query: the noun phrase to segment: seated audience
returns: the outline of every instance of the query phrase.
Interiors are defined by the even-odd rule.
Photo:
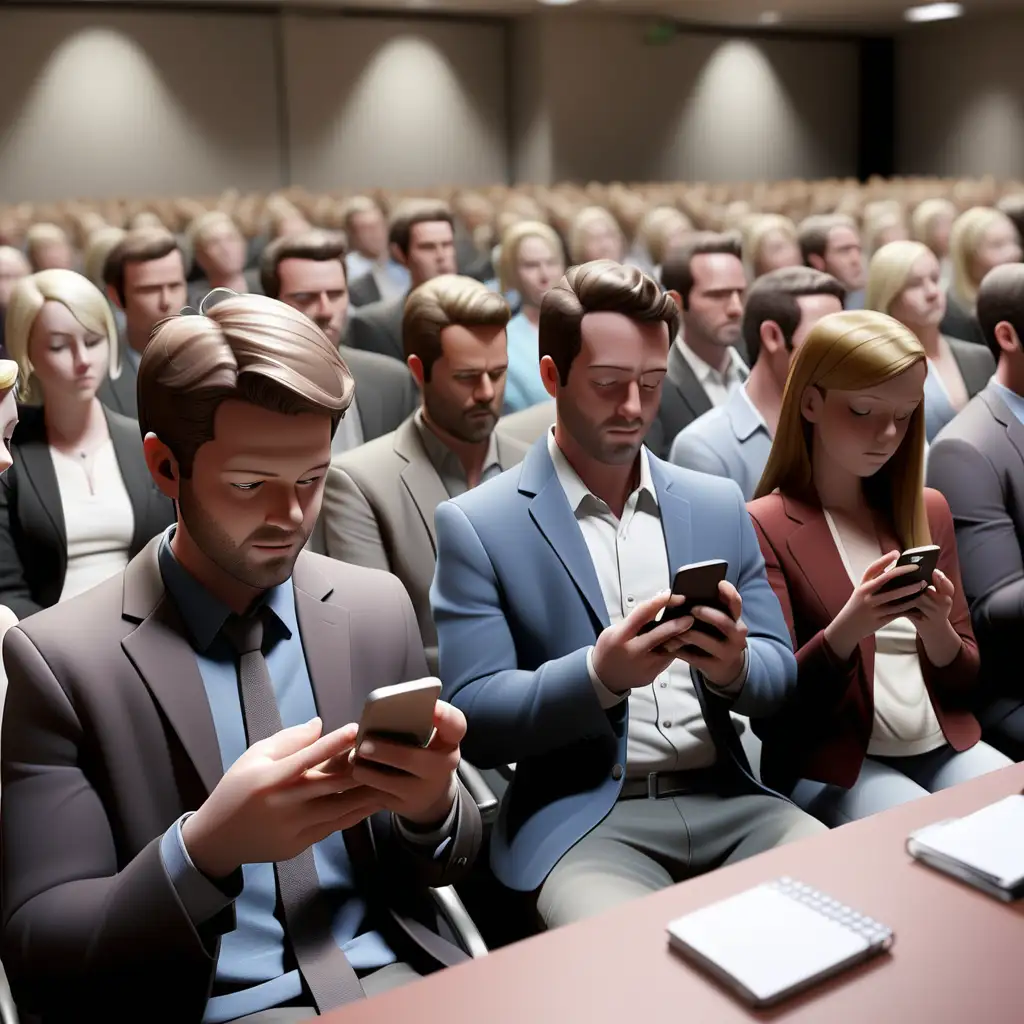
[[[976,706],[985,739],[1017,761],[1024,761],[1024,690],[1019,673],[1021,629],[1024,625],[1024,346],[1024,264],[1016,263],[991,270],[979,288],[976,314],[998,366],[994,378],[940,434],[930,449],[927,482],[945,495],[952,512],[963,573],[964,588],[981,654],[983,689]]]
[[[156,490],[147,472],[136,422],[104,407],[96,396],[101,380],[119,372],[118,341],[109,305],[101,292],[81,275],[68,270],[50,270],[22,279],[15,287],[6,316],[9,353],[19,366],[21,396],[34,404],[23,406],[11,451],[17,463],[0,482],[0,602],[21,618],[79,594],[116,574],[174,517],[170,502]]]
[[[125,315],[124,344],[118,346],[122,356],[120,376],[104,379],[97,396],[107,407],[126,416],[137,418],[137,369],[154,327],[165,317],[180,312],[186,302],[186,269],[184,255],[177,240],[164,230],[143,227],[131,231],[112,249],[105,262],[103,271],[108,299]]]
[[[568,242],[568,251],[571,262],[577,264],[599,259],[622,260],[626,253],[626,241],[620,225],[611,212],[602,206],[586,206],[578,211],[573,217],[569,227]]]
[[[978,682],[979,659],[963,589],[951,514],[941,493],[923,487],[925,351],[913,333],[892,318],[873,311],[835,313],[819,321],[795,356],[769,461],[750,509],[772,585],[790,628],[798,667],[797,694],[778,714],[753,726],[762,739],[761,769],[763,780],[832,827],[1008,765],[1006,757],[980,741],[980,727],[967,707]],[[901,551],[934,543],[939,546],[938,567],[930,581],[900,582],[915,566],[892,567]]]
[[[747,383],[733,390],[725,403],[699,416],[675,437],[668,460],[681,467],[732,479],[739,485],[746,501],[751,499],[764,470],[776,431],[791,360],[810,330],[823,316],[842,311],[845,291],[834,277],[798,264],[759,276],[747,294],[743,318],[743,338],[752,363]]]
[[[410,286],[409,270],[390,254],[389,248],[388,225],[382,209],[376,201],[366,196],[356,196],[342,206],[341,221],[350,248],[345,258],[347,278],[350,283],[349,292],[351,305],[357,307],[406,294]]]
[[[389,229],[389,244],[391,251],[408,271],[411,290],[440,274],[454,274],[456,270],[453,215],[448,207],[435,201],[413,200],[399,206],[392,217]],[[402,334],[402,320],[406,292],[357,308],[350,317],[348,342],[355,348],[379,353],[405,362]]]
[[[940,284],[941,271],[938,259],[928,247],[918,242],[896,241],[882,247],[870,260],[865,308],[889,314],[910,329],[922,344],[928,360],[925,387],[926,441],[931,442],[940,429],[979,391],[985,387],[995,370],[995,363],[987,348],[955,338],[944,337],[939,329],[946,312],[946,299]]]
[[[669,355],[667,376],[663,383],[660,408],[645,443],[659,457],[666,456],[678,432],[703,413],[726,402],[731,392],[742,385],[748,375],[746,364],[737,350],[742,343],[741,324],[747,282],[738,239],[732,235],[703,232],[693,235],[679,248],[669,254],[662,269],[662,284],[682,310],[680,334],[673,340]]]
[[[4,474],[13,464],[13,457],[11,451],[13,433],[18,423],[19,416],[16,399],[16,390],[18,371],[18,364],[12,360],[2,359],[0,363],[0,439],[0,475]],[[7,630],[18,622],[18,616],[6,605],[0,605],[0,643]],[[0,711],[2,711],[4,697],[6,693],[7,678],[0,661]]]
[[[945,198],[932,198],[924,200],[915,207],[911,215],[910,226],[912,239],[927,246],[939,260],[941,271],[940,282],[944,292],[948,289],[952,275],[952,267],[949,256],[950,250],[950,233],[958,212],[955,204]]]
[[[560,239],[548,225],[537,222],[523,221],[510,228],[502,238],[499,267],[501,292],[515,291],[521,298],[521,310],[507,323],[508,371],[505,384],[504,412],[515,412],[549,399],[539,373],[538,328],[541,301],[544,295],[564,274],[565,262]]]
[[[507,361],[505,330],[510,311],[503,298],[473,279],[444,274],[414,289],[406,303],[402,332],[409,366],[423,396],[420,409],[393,432],[332,460],[325,485],[323,519],[326,554],[349,563],[390,571],[402,581],[413,602],[430,670],[436,673],[436,633],[429,605],[429,588],[433,576],[436,545],[434,514],[437,505],[474,487],[521,462],[527,447],[497,435],[494,429],[501,411]]]
[[[478,810],[454,777],[465,722],[461,713],[439,701],[431,744],[415,751],[375,736],[351,759],[359,710],[372,688],[425,676],[426,666],[408,598],[394,578],[302,551],[317,514],[332,430],[351,398],[352,382],[333,344],[303,315],[262,295],[222,299],[207,315],[176,315],[159,325],[139,367],[141,425],[150,477],[176,506],[176,520],[115,578],[64,606],[41,613],[8,632],[4,653],[10,680],[2,743],[3,811],[0,832],[5,898],[3,958],[20,1011],[50,1020],[144,1017],[185,1022],[235,1020],[281,1007],[277,1021],[304,1019],[466,957],[407,917],[419,891],[457,879],[474,859],[481,832]]]
[[[5,335],[4,321],[7,307],[15,284],[22,278],[31,273],[31,268],[25,256],[18,250],[10,246],[0,246],[0,358],[6,358]]]
[[[866,272],[860,235],[855,222],[851,217],[839,213],[813,215],[802,221],[797,232],[804,263],[813,268],[831,275],[841,283],[847,292],[846,309],[858,309],[863,307]]]
[[[74,269],[76,256],[71,243],[65,231],[56,224],[43,222],[34,224],[26,232],[26,252],[33,271],[36,272],[47,269]]]
[[[789,218],[772,214],[755,216],[744,232],[743,243],[743,259],[753,280],[780,268],[798,266],[804,264],[795,226]]]
[[[947,297],[947,310],[941,325],[941,332],[945,335],[983,344],[985,340],[977,319],[975,309],[978,288],[989,271],[995,267],[1008,263],[1019,262],[1022,258],[1021,240],[1013,223],[1007,215],[998,210],[987,207],[973,207],[960,215],[954,223],[950,238],[950,254],[953,271]]]
[[[223,211],[215,210],[203,214],[189,225],[187,239],[195,265],[204,276],[189,287],[188,304],[197,310],[207,294],[216,288],[225,288],[238,293],[259,293],[259,273],[253,268],[247,268],[248,256],[246,241],[234,220]]]
[[[636,243],[624,262],[633,264],[656,279],[660,281],[661,267],[668,252],[684,243],[687,235],[693,231],[693,225],[687,216],[674,206],[654,206],[645,214],[639,226]]]
[[[637,268],[599,260],[573,269],[543,299],[540,327],[543,378],[558,407],[555,427],[519,467],[437,507],[438,560],[431,595],[446,697],[467,714],[466,757],[481,768],[517,764],[491,839],[491,868],[505,887],[538,895],[537,908],[546,927],[556,927],[791,840],[823,831],[821,825],[754,781],[730,712],[763,716],[781,707],[795,684],[796,669],[779,606],[771,592],[750,522],[736,484],[669,466],[647,452],[642,440],[656,413],[679,317],[675,301]],[[721,631],[721,640],[692,628],[694,617],[678,618],[638,635],[667,603],[672,568],[718,556],[730,562],[720,593],[728,612],[698,607],[694,616]]]

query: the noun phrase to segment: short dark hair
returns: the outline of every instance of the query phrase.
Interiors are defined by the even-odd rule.
[[[798,238],[804,263],[809,265],[811,255],[816,255],[822,259],[826,258],[831,232],[840,227],[847,227],[856,232],[857,225],[853,218],[844,214],[835,213],[831,214],[816,214],[808,217],[798,226]]]
[[[1024,193],[1016,192],[1005,195],[997,202],[996,208],[1006,215],[1014,224],[1020,237],[1022,244],[1024,244]]]
[[[1008,322],[1015,330],[1024,345],[1024,263],[1014,263],[995,267],[985,276],[978,290],[976,314],[986,342],[998,364],[1002,352],[995,335],[995,327],[1002,322]]]
[[[572,365],[582,346],[582,319],[588,313],[602,311],[621,313],[633,320],[644,322],[664,322],[668,327],[670,344],[679,330],[679,311],[675,300],[660,288],[655,280],[634,266],[621,264],[611,260],[597,260],[570,268],[560,282],[549,290],[542,299],[539,322],[539,356],[551,356],[558,372],[560,383],[565,386]]]
[[[740,236],[733,232],[721,233],[702,231],[694,234],[681,244],[670,251],[662,268],[661,277],[662,284],[665,289],[677,292],[681,298],[683,311],[688,310],[689,297],[694,284],[692,261],[696,256],[714,254],[732,255],[738,260],[742,259],[742,249]]]
[[[128,263],[147,262],[162,258],[175,251],[182,254],[183,269],[187,272],[184,254],[175,236],[164,229],[145,227],[129,231],[124,237],[109,253],[104,264],[102,275],[105,284],[113,289],[121,305],[125,305],[125,268]]]
[[[344,272],[347,240],[342,232],[329,232],[318,229],[297,234],[281,236],[268,244],[260,257],[260,279],[264,294],[273,298],[280,298],[281,284],[279,274],[279,264],[287,259],[301,259],[322,262],[336,260],[340,263]]]
[[[802,296],[821,295],[833,295],[844,305],[847,293],[843,285],[833,276],[809,267],[784,267],[758,277],[747,293],[742,323],[742,333],[751,366],[757,361],[761,344],[761,327],[766,322],[773,322],[780,328],[787,350],[791,350],[793,338],[801,322],[802,313],[798,300]]]
[[[389,244],[395,245],[404,256],[408,256],[412,229],[415,225],[423,223],[446,222],[454,229],[454,218],[449,206],[439,202],[423,200],[412,200],[401,204],[392,216],[389,226]]]

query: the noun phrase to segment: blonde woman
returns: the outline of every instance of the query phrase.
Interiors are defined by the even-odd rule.
[[[549,396],[540,377],[539,365],[538,332],[541,301],[548,290],[560,280],[565,270],[565,261],[560,239],[554,230],[546,224],[535,221],[524,221],[512,226],[502,237],[499,267],[500,288],[505,295],[514,290],[521,298],[520,312],[507,324],[508,358],[504,405],[505,412],[515,412],[549,400]]]
[[[568,246],[570,259],[573,264],[580,264],[600,259],[609,259],[619,262],[623,260],[626,248],[626,241],[620,225],[611,212],[601,206],[587,206],[578,211],[572,219],[568,234]]]
[[[772,271],[786,267],[803,266],[803,258],[798,239],[796,226],[789,218],[775,214],[766,214],[754,217],[743,233],[743,257],[752,281]]]
[[[637,243],[625,262],[635,265],[656,279],[660,279],[661,266],[667,253],[685,240],[686,235],[693,231],[693,226],[688,217],[674,206],[661,205],[654,207],[648,211],[641,222],[638,233]]]
[[[132,556],[173,520],[173,505],[156,491],[144,460],[138,423],[104,408],[95,395],[104,379],[119,372],[117,336],[109,304],[101,292],[82,275],[56,268],[24,278],[15,286],[6,315],[6,339],[9,353],[19,367],[20,396],[36,403],[22,408],[12,452],[16,463],[0,482],[0,601],[20,618],[81,592],[122,570]]]
[[[922,201],[913,210],[910,220],[910,233],[913,240],[925,244],[935,255],[939,261],[941,269],[941,281],[944,292],[949,286],[952,275],[952,267],[949,257],[951,228],[957,216],[957,208],[952,201],[942,198],[930,198]]]
[[[953,226],[950,237],[950,255],[952,266],[952,278],[947,297],[947,312],[941,326],[942,333],[969,341],[986,344],[975,314],[977,291],[986,274],[996,266],[1020,261],[1022,257],[1020,240],[1013,222],[1001,211],[988,207],[972,207],[958,217]]]
[[[940,328],[946,309],[946,298],[941,288],[941,268],[935,255],[925,244],[909,241],[896,241],[882,247],[871,259],[866,296],[866,308],[889,314],[911,330],[922,344],[928,360],[924,392],[927,441],[931,442],[935,436],[977,392],[984,388],[995,372],[995,362],[988,347],[942,335]]]
[[[766,783],[790,794],[798,805],[833,827],[1010,764],[1009,759],[980,741],[979,723],[966,708],[978,681],[979,657],[962,588],[952,517],[941,493],[923,487],[925,350],[913,333],[893,318],[874,311],[848,311],[824,317],[811,331],[793,360],[773,447],[754,500],[749,506],[771,582],[789,625],[798,665],[797,697],[778,716],[755,725],[763,741],[761,771]],[[913,566],[892,568],[901,550],[932,544],[939,545],[938,568],[929,581],[901,583]]]

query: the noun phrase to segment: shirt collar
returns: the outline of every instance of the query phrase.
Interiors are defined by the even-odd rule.
[[[428,457],[438,474],[443,477],[447,471],[457,473],[461,478],[465,478],[465,471],[458,457],[424,421],[422,405],[414,413],[414,422]],[[493,466],[499,466],[496,435],[493,430],[490,436],[482,470],[482,476]]]
[[[759,430],[763,430],[770,438],[770,431],[762,415],[748,395],[745,384],[733,390],[726,405],[738,440],[745,441]]]
[[[724,372],[719,372],[694,352],[685,342],[681,335],[676,338],[676,344],[696,377],[701,384],[711,381],[717,383],[726,383],[734,378],[744,382],[749,375],[749,371],[734,347],[730,346],[728,350],[729,361]]]
[[[1024,423],[1024,398],[1006,387],[993,377],[989,383],[996,391],[998,395],[1006,405],[1012,414],[1022,423]]]
[[[573,468],[555,440],[553,427],[547,433],[547,447],[559,482],[574,513],[578,512],[581,505],[588,500],[600,503],[603,508],[607,507],[605,502],[590,491]],[[636,491],[647,495],[657,506],[658,500],[651,473],[647,449],[644,445],[640,450],[640,480]]]
[[[170,543],[176,527],[172,524],[163,535],[158,550],[158,562],[164,584],[180,613],[196,649],[201,653],[206,652],[217,637],[232,610],[211,593],[182,566],[173,553]],[[256,604],[266,606],[273,614],[271,620],[284,637],[296,635],[298,631],[293,585],[291,579],[265,592]]]

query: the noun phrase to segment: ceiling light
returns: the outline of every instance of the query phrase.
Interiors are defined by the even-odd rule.
[[[780,13],[776,11],[763,11],[758,17],[758,23],[762,25],[774,25],[780,23],[782,19]]]
[[[565,6],[577,2],[577,0],[540,0],[541,3],[550,6]]]
[[[908,8],[904,13],[905,20],[912,22],[924,22],[944,20],[960,17],[964,12],[962,4],[953,2],[939,2]]]

